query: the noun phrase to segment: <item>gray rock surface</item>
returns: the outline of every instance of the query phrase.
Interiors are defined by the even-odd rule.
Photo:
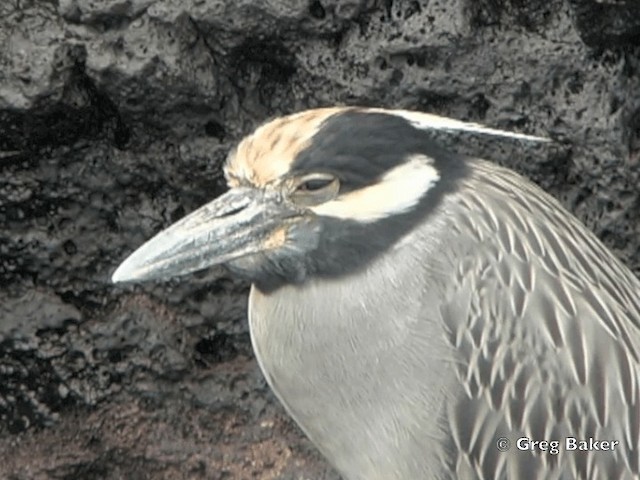
[[[252,357],[245,315],[247,286],[216,269],[175,282],[122,288],[109,284],[110,273],[127,254],[156,232],[224,190],[219,168],[232,145],[259,123],[274,116],[309,107],[342,103],[412,108],[554,138],[552,146],[536,148],[471,138],[451,145],[512,166],[549,190],[601,237],[626,264],[640,274],[640,9],[637,1],[555,0],[514,1],[474,0],[372,1],[360,0],[9,0],[0,2],[0,404],[0,479],[338,479],[274,401]]]

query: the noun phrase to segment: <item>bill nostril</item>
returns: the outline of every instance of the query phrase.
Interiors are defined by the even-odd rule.
[[[247,207],[247,205],[242,205],[232,209],[221,214],[219,218],[223,218],[235,215],[235,214],[239,213]]]

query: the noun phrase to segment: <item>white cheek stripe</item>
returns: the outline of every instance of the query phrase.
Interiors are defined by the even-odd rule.
[[[329,216],[347,220],[353,220],[365,223],[370,223],[380,219],[405,212],[417,204],[423,196],[440,178],[431,158],[424,155],[415,155],[410,157],[408,161],[387,172],[376,184],[342,195],[331,201],[311,208],[318,215]]]
[[[471,132],[479,134],[537,142],[549,142],[549,139],[530,135],[490,128],[476,123],[469,123],[449,118],[421,112],[402,110],[380,110],[381,112],[394,114],[403,118],[410,122],[414,127],[423,130],[435,129],[438,130],[461,131]],[[375,109],[370,110],[375,111]]]

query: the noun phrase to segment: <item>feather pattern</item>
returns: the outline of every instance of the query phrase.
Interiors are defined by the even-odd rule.
[[[549,196],[511,172],[477,160],[472,175],[461,188],[464,201],[452,204],[450,215],[465,215],[466,222],[458,222],[456,256],[466,250],[472,267],[459,270],[445,304],[465,301],[470,291],[489,300],[486,307],[471,311],[472,320],[443,314],[442,319],[449,329],[469,331],[469,323],[482,325],[485,337],[500,336],[499,349],[487,358],[478,355],[477,342],[470,339],[470,347],[450,343],[464,358],[457,370],[459,381],[466,386],[474,378],[473,387],[486,395],[467,396],[449,410],[449,419],[455,430],[476,429],[478,419],[469,422],[459,415],[460,408],[478,410],[484,424],[487,415],[495,419],[497,427],[488,442],[502,436],[513,440],[526,436],[533,440],[560,440],[560,453],[520,451],[504,454],[494,449],[474,449],[459,443],[457,464],[467,461],[476,478],[638,478],[638,426],[628,420],[639,415],[638,393],[640,334],[638,327],[640,283],[591,233]],[[621,443],[614,452],[591,452],[565,451],[565,438],[616,440]],[[504,455],[506,477],[486,466],[496,463],[491,457],[497,454]],[[497,372],[487,380],[482,374],[484,361],[492,363]],[[478,238],[476,230],[486,230],[485,241],[464,247],[470,237]],[[484,282],[477,282],[487,262],[492,273]],[[527,475],[518,473],[526,456]],[[499,368],[506,363],[518,365],[515,369]],[[459,334],[453,338],[464,340],[470,336]],[[530,279],[525,286],[522,277]]]
[[[466,479],[562,479],[585,478],[631,479],[640,477],[640,388],[640,281],[609,252],[598,239],[542,190],[510,171],[483,161],[469,160],[470,170],[457,189],[443,197],[428,219],[392,249],[356,274],[335,279],[310,279],[305,285],[288,285],[270,294],[253,287],[250,302],[251,336],[258,359],[272,389],[304,431],[347,480]],[[613,451],[566,451],[565,438],[619,441]],[[560,441],[559,452],[517,449],[518,438]],[[501,452],[495,444],[501,436],[511,441],[510,452]],[[334,356],[322,355],[328,350],[339,353]]]

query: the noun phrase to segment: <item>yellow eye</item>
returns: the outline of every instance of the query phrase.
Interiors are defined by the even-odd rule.
[[[303,206],[311,206],[321,204],[334,198],[338,193],[340,185],[338,178],[330,174],[316,173],[300,178],[296,185],[295,189],[291,195],[292,201],[298,205]]]

